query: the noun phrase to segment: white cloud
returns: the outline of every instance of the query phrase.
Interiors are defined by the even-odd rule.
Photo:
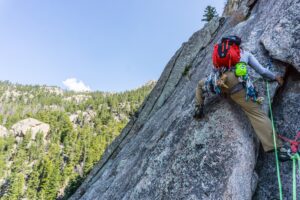
[[[76,78],[70,78],[63,81],[63,84],[68,88],[66,89],[72,90],[76,92],[87,92],[91,91],[91,88],[83,83],[81,80],[77,80]]]

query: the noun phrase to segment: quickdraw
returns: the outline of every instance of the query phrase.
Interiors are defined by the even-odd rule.
[[[299,151],[300,139],[299,141],[300,137],[300,131],[299,131],[293,140],[288,138],[281,135],[278,135],[278,137],[285,141],[289,143],[291,148],[291,153],[294,154],[298,152]],[[292,156],[291,154],[290,156]]]
[[[282,139],[284,141],[289,143],[290,144],[290,148],[291,152],[289,154],[290,157],[293,162],[293,200],[296,200],[297,198],[297,192],[296,175],[296,165],[298,160],[299,174],[300,172],[300,157],[299,153],[300,149],[299,150],[300,144],[300,140],[299,142],[300,136],[300,131],[299,131],[293,140],[288,138],[281,135],[278,135],[278,137]]]

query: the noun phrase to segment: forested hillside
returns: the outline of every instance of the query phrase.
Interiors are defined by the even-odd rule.
[[[134,116],[141,104],[156,83],[152,81],[135,90],[118,93],[108,93],[100,92],[78,93],[63,90],[57,87],[41,86],[30,86],[18,85],[7,82],[0,82],[0,199],[65,199],[71,195],[94,165],[101,157],[105,149],[120,132],[132,116]]]

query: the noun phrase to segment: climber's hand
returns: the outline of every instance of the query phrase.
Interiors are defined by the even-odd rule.
[[[279,85],[282,86],[284,82],[283,77],[281,76],[276,76],[275,78]]]

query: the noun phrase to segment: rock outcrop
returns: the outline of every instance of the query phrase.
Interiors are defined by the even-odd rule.
[[[36,135],[39,133],[42,133],[43,135],[44,141],[45,139],[50,130],[50,128],[49,124],[44,123],[32,118],[27,118],[29,119],[25,119],[18,122],[12,126],[11,130],[14,136],[18,138],[22,138],[23,137],[30,132],[31,134],[31,139],[34,140],[36,139]]]
[[[51,94],[58,95],[58,96],[62,96],[64,93],[64,92],[61,88],[53,86],[44,86],[43,89],[47,92]]]
[[[121,134],[107,149],[101,160],[94,168],[71,199],[188,199],[192,200],[201,199],[262,199],[278,199],[278,187],[274,157],[273,153],[265,154],[261,149],[250,123],[242,111],[231,100],[213,96],[206,101],[206,118],[200,121],[193,120],[194,92],[198,81],[209,73],[212,65],[211,56],[213,45],[219,41],[223,35],[236,34],[241,36],[243,41],[243,48],[252,52],[265,67],[272,61],[273,70],[285,75],[286,84],[280,89],[276,82],[271,83],[271,95],[274,100],[273,105],[277,130],[281,133],[292,137],[300,127],[299,115],[300,83],[299,55],[300,49],[299,25],[300,15],[299,10],[300,0],[229,0],[224,12],[225,18],[217,18],[206,24],[204,28],[194,34],[175,54],[168,63],[155,87],[140,109],[138,116],[131,120]],[[291,185],[291,162],[281,164],[284,198],[290,200],[292,190]],[[266,98],[265,83],[260,79],[256,84],[260,90],[260,94]],[[188,69],[189,79],[185,78],[182,72]],[[262,108],[267,112],[268,106],[266,101]],[[257,73],[251,70],[251,74],[258,77]]]
[[[91,125],[93,119],[97,114],[96,112],[92,110],[88,110],[84,111],[79,110],[69,116],[70,121],[73,123],[74,128],[76,128],[78,126],[82,127],[85,124],[89,124]]]
[[[22,95],[21,92],[18,91],[14,89],[10,89],[12,90],[6,90],[2,95],[0,100],[3,101],[13,101],[13,102],[15,101]]]
[[[88,95],[84,95],[80,94],[79,95],[75,95],[68,97],[64,98],[65,101],[70,102],[76,102],[74,103],[79,104],[86,101],[92,97]]]
[[[0,125],[0,137],[6,137],[8,134],[9,133],[6,127]]]

